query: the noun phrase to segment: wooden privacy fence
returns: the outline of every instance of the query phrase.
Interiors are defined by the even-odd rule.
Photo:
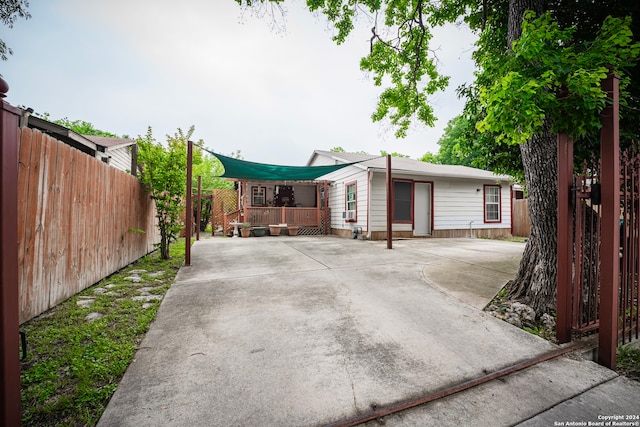
[[[87,155],[36,130],[22,128],[20,132],[18,186],[18,248],[20,303],[20,323],[27,321],[148,253],[159,240],[156,224],[154,204],[138,179]]]
[[[528,199],[517,199],[513,198],[512,201],[512,205],[513,213],[512,217],[513,229],[512,235],[522,237],[529,237],[531,230],[531,224],[529,214]]]

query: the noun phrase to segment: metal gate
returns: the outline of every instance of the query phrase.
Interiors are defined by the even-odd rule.
[[[621,194],[620,243],[621,247],[620,274],[619,332],[622,344],[639,338],[640,313],[638,309],[639,292],[638,281],[640,274],[639,262],[640,248],[640,155],[637,150],[632,149],[623,153],[621,160]]]
[[[574,250],[572,310],[572,331],[581,335],[598,331],[600,316],[600,288],[601,214],[601,190],[599,182],[599,161],[593,161],[588,164],[584,163],[582,173],[574,177],[575,189],[573,197],[574,203]],[[618,336],[620,345],[640,338],[640,311],[637,306],[640,296],[639,281],[640,273],[640,155],[637,149],[631,149],[622,153],[620,160],[620,237],[619,257],[620,263],[618,321]]]

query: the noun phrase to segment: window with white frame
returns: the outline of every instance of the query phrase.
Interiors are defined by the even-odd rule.
[[[345,185],[345,202],[346,218],[345,218],[347,222],[356,222],[357,218],[357,189],[356,182],[350,182]]]
[[[485,222],[501,222],[501,187],[497,185],[484,185],[484,218]]]
[[[252,202],[251,205],[254,206],[262,206],[266,205],[266,187],[253,186],[252,189],[252,199],[251,197]]]

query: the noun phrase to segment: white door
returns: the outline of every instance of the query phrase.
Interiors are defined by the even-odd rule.
[[[426,236],[431,235],[432,226],[431,221],[431,200],[432,196],[431,191],[431,183],[415,183],[414,188],[414,235],[419,236]]]

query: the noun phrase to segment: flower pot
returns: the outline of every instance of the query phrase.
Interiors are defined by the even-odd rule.
[[[240,231],[242,237],[250,237],[251,231],[251,229],[249,228],[241,228]]]
[[[281,227],[277,226],[270,226],[269,229],[270,235],[273,236],[279,236],[281,231]]]
[[[289,236],[296,236],[298,233],[299,226],[291,226],[287,228]]]
[[[266,235],[266,227],[253,227],[253,235],[256,237],[261,237]]]

